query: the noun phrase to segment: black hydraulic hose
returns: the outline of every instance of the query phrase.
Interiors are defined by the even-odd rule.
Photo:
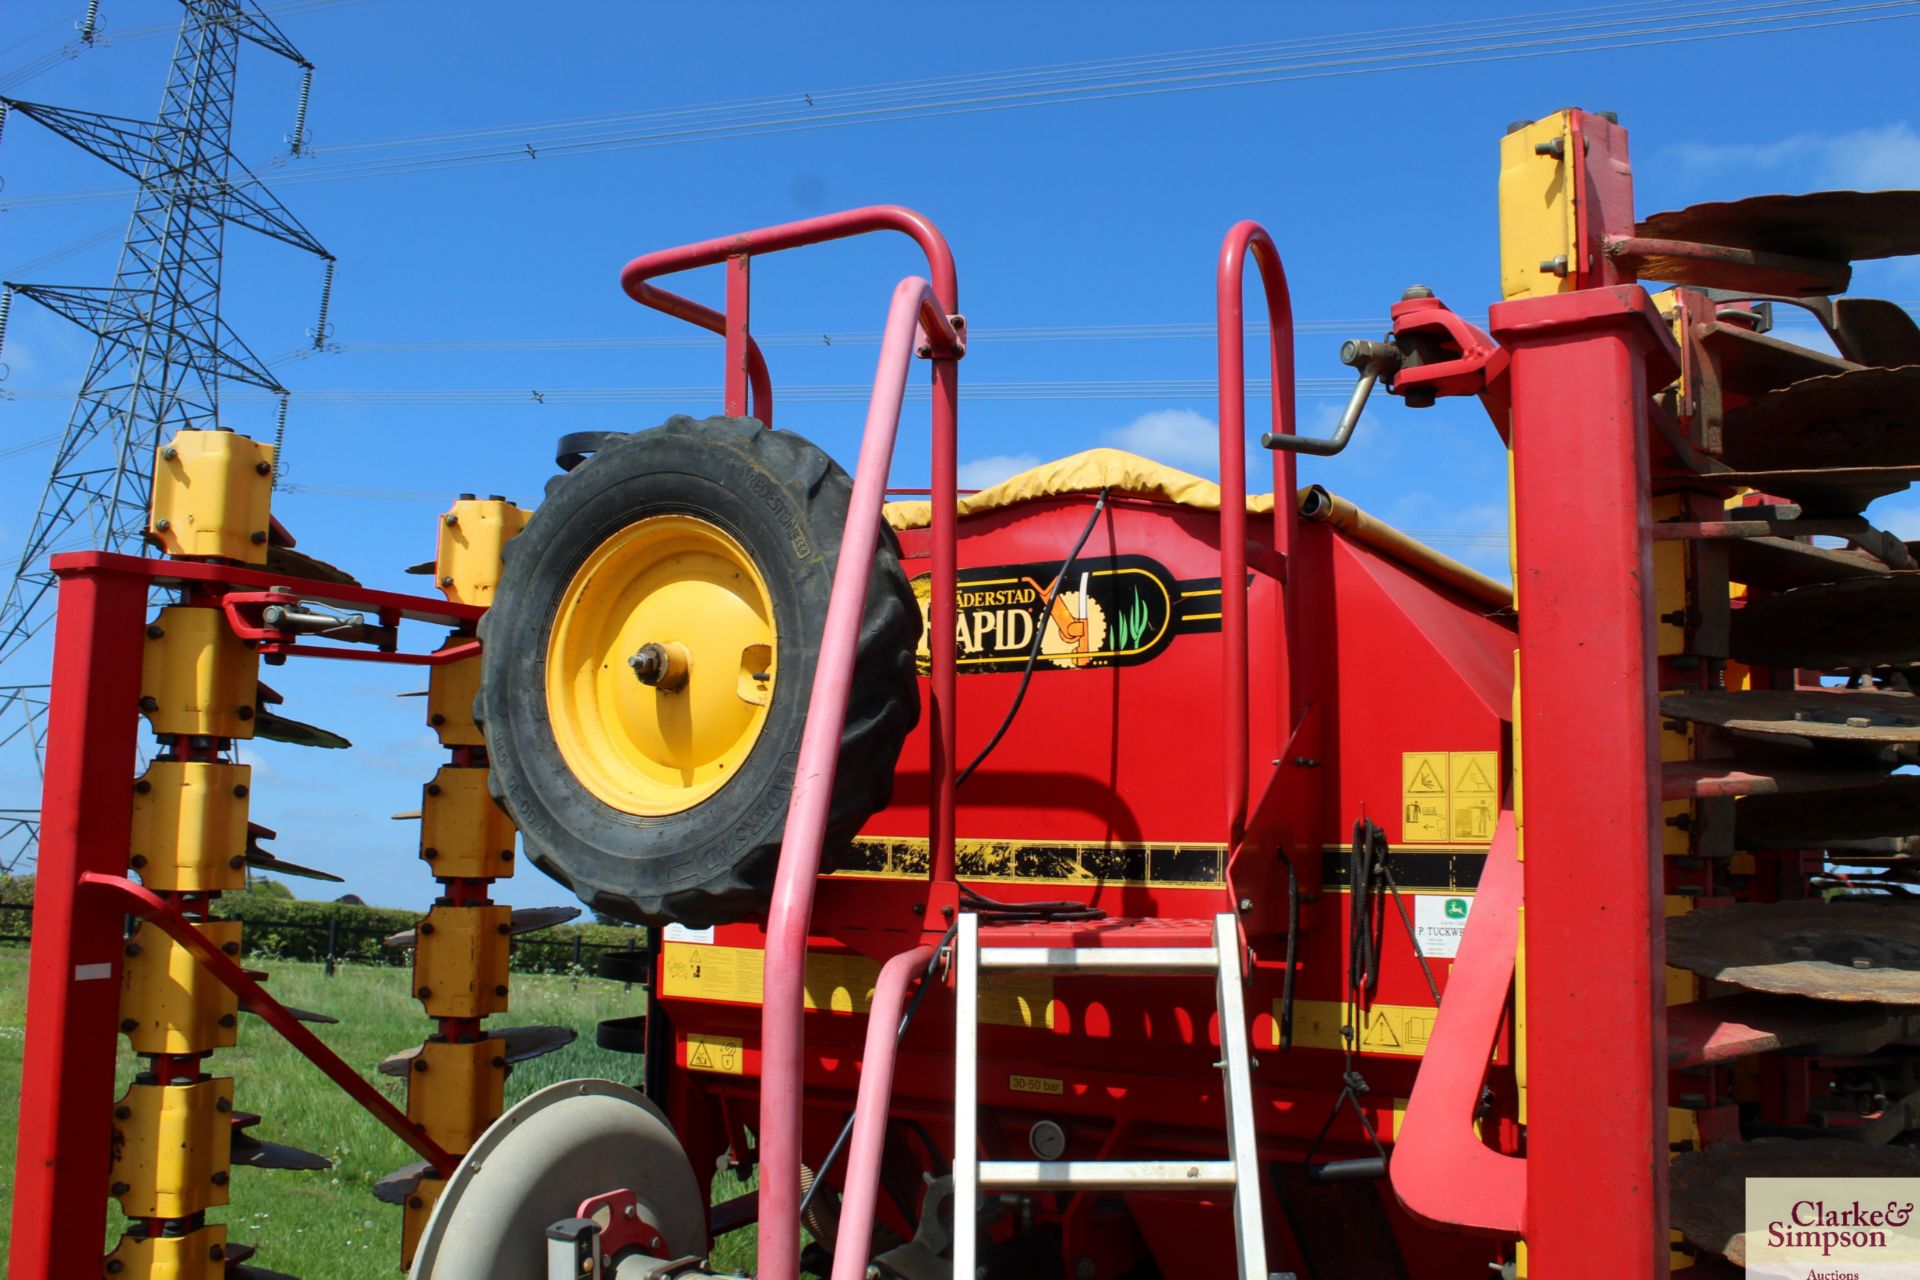
[[[1042,615],[1037,621],[1020,683],[1014,698],[1001,723],[990,739],[971,762],[956,776],[955,789],[965,783],[998,745],[1017,716],[1036,666],[1046,628],[1045,610],[1050,607],[1061,586],[1066,580],[1077,557],[1091,536],[1107,503],[1109,490],[1103,486],[1085,527],[1042,601]]]

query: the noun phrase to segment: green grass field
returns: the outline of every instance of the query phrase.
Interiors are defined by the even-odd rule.
[[[415,1159],[411,1151],[357,1107],[258,1020],[243,1017],[239,1045],[212,1058],[216,1072],[236,1078],[235,1107],[262,1115],[258,1136],[322,1154],[336,1162],[330,1173],[234,1170],[230,1206],[211,1215],[229,1223],[229,1239],[259,1245],[258,1265],[311,1280],[388,1280],[397,1273],[401,1211],[374,1200],[371,1188],[378,1177]],[[262,963],[273,974],[268,988],[285,1004],[338,1016],[341,1024],[314,1028],[321,1038],[403,1106],[403,1082],[376,1074],[375,1067],[385,1055],[418,1042],[431,1026],[409,994],[407,969],[343,967],[330,979],[317,964],[279,961]],[[642,994],[598,978],[515,974],[512,1013],[491,1020],[498,1025],[564,1024],[580,1030],[580,1038],[563,1050],[515,1067],[506,1085],[509,1105],[548,1083],[590,1076],[637,1083],[641,1059],[600,1050],[592,1041],[596,1021],[641,1011]],[[27,952],[0,948],[0,1096],[10,1108],[20,1092]],[[9,1115],[0,1128],[0,1257],[10,1229],[15,1132]],[[751,1230],[729,1238],[715,1260],[735,1267],[752,1254]],[[135,1059],[122,1047],[119,1080],[129,1080]],[[118,1238],[117,1215],[108,1238]]]

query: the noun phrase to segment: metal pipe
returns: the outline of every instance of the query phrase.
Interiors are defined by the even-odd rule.
[[[1272,237],[1255,221],[1242,221],[1230,229],[1219,252],[1216,283],[1221,522],[1222,699],[1225,727],[1225,798],[1229,866],[1243,838],[1248,804],[1250,751],[1249,738],[1246,518],[1246,394],[1243,274],[1250,253],[1259,271],[1268,314],[1273,436],[1294,434],[1293,317],[1284,267]],[[1282,734],[1291,733],[1295,722],[1291,644],[1294,631],[1291,622],[1293,591],[1290,584],[1284,588],[1281,639],[1274,652],[1283,704]],[[1290,567],[1295,513],[1290,505],[1275,503],[1274,547]],[[1274,453],[1275,493],[1293,492],[1296,467],[1292,453]]]
[[[881,1163],[902,1013],[909,983],[924,974],[936,951],[929,943],[895,955],[880,969],[871,1003],[864,1053],[861,1060],[854,1125],[830,1280],[865,1280],[871,1245]]]
[[[1320,486],[1315,484],[1297,492],[1299,516],[1312,522],[1326,524],[1348,535],[1351,539],[1438,580],[1461,593],[1496,610],[1513,607],[1513,593],[1511,588],[1412,538]]]
[[[882,509],[908,373],[916,351],[916,322],[934,349],[957,356],[961,342],[926,279],[910,276],[896,287],[885,328],[805,722],[769,914],[762,1013],[762,1089],[759,1131],[761,1216],[759,1274],[765,1280],[797,1280],[804,1047],[804,968],[813,902],[871,566],[882,527]]]

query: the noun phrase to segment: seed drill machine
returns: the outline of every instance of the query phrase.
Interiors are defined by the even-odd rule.
[[[539,505],[465,497],[441,517],[433,597],[370,590],[298,552],[268,512],[273,450],[226,431],[182,434],[157,451],[150,559],[83,552],[55,558],[61,584],[9,1274],[183,1280],[266,1275],[219,1220],[231,1177],[315,1160],[253,1135],[246,1083],[218,1073],[241,1012],[263,1018],[422,1157],[384,1180],[415,1280],[707,1277],[719,1242],[754,1224],[761,1278],[1605,1278],[1732,1275],[1742,1260],[1746,1177],[1920,1172],[1920,918],[1915,912],[1920,584],[1912,547],[1862,514],[1920,477],[1920,329],[1899,306],[1845,295],[1853,261],[1920,252],[1920,192],[1779,195],[1638,216],[1624,131],[1610,115],[1568,110],[1512,126],[1499,147],[1500,295],[1482,329],[1419,285],[1386,307],[1385,336],[1344,346],[1357,385],[1334,437],[1295,434],[1292,318],[1279,249],[1255,222],[1232,227],[1217,257],[1220,484],[1098,449],[963,496],[955,490],[959,371],[968,343],[952,253],[924,216],[872,207],[641,256],[621,276],[634,301],[724,337],[724,414],[566,437]],[[450,753],[423,789],[419,852],[439,897],[409,935],[425,1039],[380,1066],[407,1083],[399,1106],[271,996],[212,901],[276,859],[249,818],[244,739],[297,735],[259,669],[327,657],[425,666],[428,720]],[[747,321],[754,259],[871,232],[907,236],[928,267],[893,289],[859,456],[851,474],[775,421],[772,383]],[[1294,478],[1297,453],[1338,454],[1376,386],[1414,408],[1471,396],[1511,453],[1512,590]],[[631,1078],[551,1085],[504,1110],[506,1073],[571,1030],[507,1027],[511,938],[556,918],[492,902],[521,852],[596,910],[649,925],[649,948],[604,964],[647,990],[598,1040],[639,1054]],[[1271,495],[1247,493],[1243,278],[1250,257],[1269,324]],[[931,488],[886,501],[906,378],[920,360],[931,374]],[[724,310],[665,291],[660,277],[708,265],[725,271]],[[107,1195],[128,1226],[98,1257]],[[327,1258],[264,1259],[325,1277]],[[116,1036],[141,1065],[115,1082]],[[1790,313],[1815,346],[1772,331]]]

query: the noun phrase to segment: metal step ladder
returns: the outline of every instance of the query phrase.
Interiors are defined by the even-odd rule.
[[[954,1174],[954,1280],[974,1280],[978,1267],[977,1211],[980,1191],[1189,1190],[1232,1189],[1239,1280],[1268,1280],[1251,1082],[1251,1068],[1236,918],[1229,913],[1213,917],[1210,942],[1193,946],[1190,932],[1184,945],[1045,946],[982,945],[979,916],[964,912],[959,918],[954,961],[956,978]],[[1215,976],[1220,1027],[1228,1154],[1225,1160],[1086,1161],[1082,1160],[979,1160],[978,1155],[978,1074],[979,979],[981,971],[1114,976]],[[1033,926],[993,930],[1014,940]]]

